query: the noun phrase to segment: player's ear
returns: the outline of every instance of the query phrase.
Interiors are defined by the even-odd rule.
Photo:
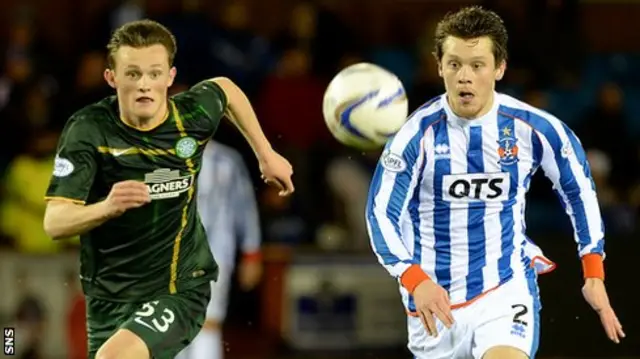
[[[116,87],[115,80],[115,76],[114,72],[110,69],[106,68],[104,72],[104,77],[109,86],[115,89]]]
[[[175,66],[173,67],[171,67],[169,72],[168,87],[170,87],[173,85],[175,78],[177,74],[177,70]]]
[[[506,70],[506,61],[502,60],[498,67],[496,68],[495,75],[495,79],[496,81],[500,81],[504,76],[504,74]]]

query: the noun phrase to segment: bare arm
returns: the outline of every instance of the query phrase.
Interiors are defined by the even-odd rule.
[[[210,79],[221,87],[227,97],[228,105],[227,109],[225,113],[228,117],[243,135],[252,148],[255,154],[258,159],[262,158],[266,154],[272,151],[271,145],[264,134],[254,111],[247,97],[241,89],[234,83],[230,79],[222,77]]]
[[[108,220],[122,215],[125,211],[143,206],[151,201],[146,185],[141,182],[129,180],[116,183],[112,188],[107,198],[100,202],[89,205],[84,205],[62,200],[53,199],[49,201],[45,212],[44,225],[45,232],[54,239],[68,238],[77,235],[83,234],[99,226]]]
[[[102,202],[90,205],[83,205],[74,203],[70,201],[52,200],[47,203],[44,219],[44,229],[47,234],[54,239],[68,238],[85,233],[102,224],[109,219],[104,203]]]
[[[226,99],[226,106],[224,113],[242,134],[251,147],[258,161],[264,182],[277,187],[281,196],[287,196],[294,192],[294,187],[291,178],[293,171],[291,164],[283,157],[273,150],[262,129],[254,111],[247,97],[239,87],[227,78],[220,77],[207,80],[214,83],[224,92]]]

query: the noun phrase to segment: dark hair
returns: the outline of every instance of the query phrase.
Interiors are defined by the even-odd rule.
[[[499,15],[492,11],[483,8],[479,6],[469,6],[462,9],[454,13],[449,13],[437,24],[435,36],[435,50],[434,54],[437,60],[441,61],[443,54],[443,42],[450,36],[467,40],[486,36],[492,40],[493,46],[493,54],[497,65],[507,60],[507,48],[508,34],[503,22]]]
[[[141,48],[159,44],[165,47],[168,53],[170,67],[173,63],[177,48],[175,36],[166,27],[159,23],[154,21],[145,19],[127,23],[115,30],[112,35],[107,46],[108,54],[108,65],[111,69],[115,68],[114,54],[121,46],[128,46],[136,48]]]

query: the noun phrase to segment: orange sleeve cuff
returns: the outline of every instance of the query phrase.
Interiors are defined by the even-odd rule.
[[[258,262],[262,260],[262,253],[259,251],[254,252],[244,253],[242,257],[242,260],[248,262]]]
[[[411,265],[401,276],[400,280],[403,287],[407,289],[412,294],[416,287],[422,282],[431,279],[422,269],[418,264]]]
[[[604,272],[603,258],[600,254],[594,253],[584,255],[581,259],[582,263],[583,274],[584,278],[598,278],[604,280],[605,275]]]

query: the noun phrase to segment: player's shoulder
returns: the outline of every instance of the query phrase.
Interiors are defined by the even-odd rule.
[[[534,129],[545,134],[549,131],[558,131],[566,126],[563,121],[554,115],[544,110],[527,103],[514,97],[500,93],[498,95],[499,107],[499,111],[501,114],[509,116],[525,122]]]
[[[402,147],[416,141],[424,136],[426,132],[432,125],[445,118],[444,95],[440,95],[431,99],[419,107],[410,114],[406,122],[398,132],[393,137],[389,143],[394,148]]]
[[[381,160],[383,164],[388,170],[399,171],[399,168],[405,168],[406,164],[404,158],[405,154],[410,153],[414,155],[419,153],[420,143],[427,133],[428,129],[434,124],[446,118],[444,103],[444,94],[431,99],[419,107],[410,114],[405,123],[398,132],[387,141]]]
[[[227,100],[226,95],[224,91],[219,84],[214,81],[210,80],[203,80],[186,89],[171,96],[173,100],[179,103],[186,102],[198,102],[203,95],[209,97],[217,98],[221,100],[226,106]]]
[[[110,96],[99,101],[88,105],[78,110],[71,115],[65,124],[65,133],[82,131],[84,134],[89,136],[93,133],[97,133],[96,129],[106,124],[108,120],[115,116],[114,113],[113,107],[117,100],[116,100],[115,96]]]
[[[427,127],[440,120],[443,118],[445,106],[443,101],[446,100],[444,95],[438,95],[420,106],[410,114],[407,121],[407,125],[412,126]]]
[[[171,96],[171,101],[176,107],[181,116],[185,121],[185,125],[192,126],[209,131],[215,131],[227,107],[227,99],[225,93],[219,85],[211,80],[204,80],[181,92]]]

